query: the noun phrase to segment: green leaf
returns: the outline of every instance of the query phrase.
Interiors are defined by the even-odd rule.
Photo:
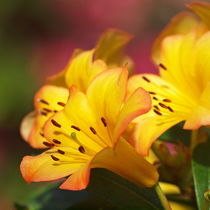
[[[183,123],[180,123],[176,125],[169,129],[165,132],[159,137],[159,140],[163,141],[167,141],[175,143],[179,141],[180,141],[186,145],[184,146],[189,146],[190,142],[191,131],[189,130],[184,130],[183,127]]]
[[[201,210],[204,200],[204,194],[206,190],[210,189],[210,160],[209,156],[210,142],[206,142],[206,143],[199,144],[195,149],[193,153],[192,168],[193,176],[194,180],[196,197],[197,201],[198,208]]]
[[[83,191],[77,191],[79,192],[63,190],[58,189],[58,184],[52,184],[50,185],[44,186],[38,190],[28,195],[24,200],[20,202],[20,201],[15,203],[15,206],[17,210],[44,210],[48,209],[53,210],[64,210],[72,206],[76,203],[85,199],[89,198],[89,194],[87,192]]]
[[[141,188],[125,179],[107,170],[103,169],[93,169],[91,172],[91,180],[90,184],[87,189],[88,191],[93,193],[101,199],[105,200],[106,202],[111,203],[120,209],[139,209],[152,210],[157,209],[155,210],[160,210],[164,209],[164,208],[160,200],[156,191],[155,187],[151,188]]]

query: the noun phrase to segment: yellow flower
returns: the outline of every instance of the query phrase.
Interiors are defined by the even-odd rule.
[[[186,34],[193,30],[195,31],[197,38],[210,29],[210,3],[204,2],[194,2],[192,3],[187,5],[187,6],[194,14],[185,11],[178,14],[173,18],[156,39],[153,45],[152,52],[152,56],[153,60],[157,63],[159,59],[160,53],[160,48],[162,41],[166,36],[178,34]]]
[[[106,70],[111,67],[115,66],[121,63],[122,65],[126,63],[128,58],[123,54],[123,48],[131,38],[131,35],[117,30],[112,29],[103,34],[99,40],[95,49],[87,51],[76,50],[67,66],[63,71],[52,77],[48,79],[45,85],[36,93],[34,101],[35,111],[26,116],[22,123],[21,128],[21,133],[23,137],[32,147],[37,148],[42,148],[46,147],[43,143],[44,140],[43,135],[43,127],[46,121],[57,112],[63,109],[63,107],[67,101],[69,95],[68,88],[74,85],[81,91],[86,92],[87,88],[92,80],[100,73]]]
[[[156,168],[139,155],[131,145],[124,139],[123,134],[129,123],[136,117],[149,111],[151,104],[150,96],[147,92],[140,88],[134,91],[129,98],[125,101],[127,81],[127,70],[119,68],[116,69],[108,70],[98,75],[91,83],[87,89],[86,94],[74,86],[70,88],[69,94],[69,98],[63,110],[57,113],[48,120],[44,128],[44,135],[46,138],[44,144],[50,148],[39,156],[25,156],[20,167],[23,176],[27,182],[34,182],[54,180],[64,177],[69,176],[65,182],[59,187],[63,189],[80,190],[85,188],[89,182],[90,168],[106,168],[139,185],[149,187],[157,183],[158,175]]]
[[[154,140],[170,127],[182,121],[185,121],[184,129],[197,129],[201,126],[210,125],[210,53],[209,49],[210,45],[210,32],[206,30],[206,26],[201,27],[201,21],[195,27],[191,27],[188,31],[177,30],[177,21],[171,23],[157,40],[153,49],[153,59],[158,67],[160,75],[146,74],[136,75],[131,78],[129,82],[129,91],[132,91],[138,87],[142,87],[149,92],[152,98],[153,109],[148,113],[136,119],[137,125],[135,136],[136,141],[135,145],[138,151],[143,155],[147,155],[150,147]],[[186,22],[184,22],[182,26],[184,26]]]

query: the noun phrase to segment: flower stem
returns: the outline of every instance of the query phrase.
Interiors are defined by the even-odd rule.
[[[190,148],[191,154],[198,143],[198,136],[199,130],[192,130],[191,137],[191,141]]]
[[[172,210],[172,208],[171,208],[167,199],[165,195],[161,189],[159,184],[157,184],[155,188],[155,189],[162,204],[164,208],[164,210]]]

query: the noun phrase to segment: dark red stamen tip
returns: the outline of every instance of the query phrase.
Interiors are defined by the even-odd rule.
[[[64,107],[66,104],[62,102],[57,102],[57,104]]]
[[[104,126],[106,127],[107,125],[106,121],[104,117],[102,117],[101,120]]]
[[[44,141],[43,144],[48,147],[53,147],[54,145],[54,144],[47,142]]]
[[[46,112],[40,111],[40,114],[44,116],[47,116],[47,113]]]
[[[163,99],[164,102],[171,102],[171,100],[169,99]]]
[[[53,155],[51,155],[51,157],[54,161],[58,161],[61,160]]]
[[[61,125],[53,119],[52,118],[51,122],[53,125],[59,128],[61,128]]]
[[[170,107],[168,107],[168,109],[170,112],[174,112],[174,110]]]
[[[42,99],[39,100],[39,101],[44,104],[49,105],[49,104],[46,100]]]
[[[163,108],[169,109],[168,108],[168,106],[164,105],[166,104],[160,103],[158,104]]]
[[[63,155],[66,153],[62,150],[58,149],[57,152]]]
[[[41,131],[40,134],[39,132],[40,136],[44,137],[44,135]]]
[[[153,99],[158,101],[158,98],[157,97],[153,97]]]
[[[79,131],[81,130],[79,127],[73,125],[70,127],[76,130]]]
[[[143,79],[147,82],[151,82],[147,77],[143,76],[142,75],[142,79]]]
[[[43,108],[43,110],[49,113],[53,111],[47,108]]]
[[[92,127],[89,128],[93,134],[96,134],[96,130]]]
[[[83,146],[81,146],[78,148],[79,152],[80,152],[84,154],[85,152],[85,150]]]
[[[161,62],[159,65],[163,70],[167,70],[167,69]]]
[[[153,111],[158,115],[162,115],[163,114],[158,111],[154,109]]]
[[[153,107],[158,110],[160,110],[160,108],[156,105],[153,106]]]
[[[52,140],[52,141],[57,144],[61,144],[61,142],[59,140],[55,139]]]
[[[149,91],[149,94],[153,95],[157,94],[155,92],[151,91]]]

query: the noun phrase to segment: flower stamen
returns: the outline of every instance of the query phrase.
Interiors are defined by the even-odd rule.
[[[85,150],[83,146],[79,146],[78,150],[80,150],[78,151],[84,154],[85,152]]]
[[[142,79],[143,79],[147,82],[151,82],[147,77],[143,76],[142,75]]]
[[[60,154],[64,155],[66,153],[62,150],[59,149],[56,151]]]
[[[53,119],[52,118],[51,122],[53,125],[59,128],[61,128],[61,126],[58,122]]]
[[[106,126],[107,128],[107,124],[106,121],[104,117],[101,117],[101,120],[105,128]]]
[[[155,109],[152,110],[158,115],[162,115],[162,113],[161,113]]]
[[[57,102],[57,104],[64,107],[66,104],[62,102]]]
[[[53,160],[55,161],[59,161],[60,159],[54,156],[55,155],[50,155]]]
[[[97,133],[95,129],[93,127],[89,127],[89,128],[94,135],[98,134]]]
[[[79,127],[73,125],[70,127],[76,130],[79,131],[81,130]]]
[[[44,141],[43,144],[48,147],[53,147],[54,145],[54,144]]]
[[[59,140],[55,139],[51,140],[56,144],[61,144],[61,142]]]
[[[46,100],[42,99],[39,99],[39,103],[40,102],[46,105],[50,105],[49,104]]]
[[[166,71],[167,69],[161,62],[159,65],[160,68]]]

